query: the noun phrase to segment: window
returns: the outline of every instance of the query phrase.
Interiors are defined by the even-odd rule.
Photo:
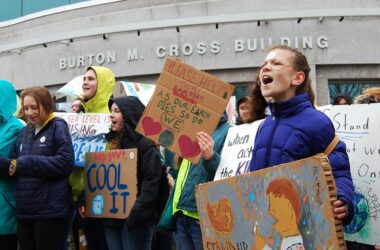
[[[380,87],[380,80],[375,79],[377,80],[341,80],[329,81],[328,88],[329,86],[329,91],[330,103],[332,104],[337,96],[341,93],[345,93],[349,94],[353,101],[355,97],[362,94],[363,90],[373,87]]]
[[[251,94],[252,86],[249,84],[242,85],[238,84],[240,85],[235,85],[235,90],[234,88],[233,96],[236,96],[236,100],[239,100],[241,97],[246,96],[251,96]]]

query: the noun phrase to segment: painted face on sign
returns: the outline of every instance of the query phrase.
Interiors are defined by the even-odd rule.
[[[294,225],[292,222],[296,220],[296,217],[294,209],[290,201],[283,196],[279,196],[272,193],[269,193],[268,197],[269,199],[269,214],[273,216],[276,220],[274,227],[275,227],[276,231],[282,233],[291,230]]]
[[[83,83],[82,87],[83,91],[83,96],[85,100],[89,100],[95,96],[97,91],[97,86],[98,82],[97,81],[97,77],[95,71],[91,69],[89,69],[85,74],[83,78]]]
[[[303,72],[298,72],[294,70],[294,57],[293,52],[278,48],[273,50],[268,54],[261,67],[259,75],[261,85],[261,89],[262,93],[265,98],[271,98],[275,102],[283,101],[287,100],[292,97],[295,96],[295,92],[298,85],[303,83],[304,77],[300,79],[300,74],[304,76]]]
[[[111,127],[112,131],[117,132],[115,133],[120,133],[124,127],[124,121],[122,113],[117,104],[114,102],[111,107],[111,115],[110,113]]]
[[[23,100],[23,108],[24,112],[30,123],[34,124],[35,125],[43,125],[40,123],[42,123],[45,112],[42,106],[43,105],[39,105],[35,98],[29,95],[26,95]]]

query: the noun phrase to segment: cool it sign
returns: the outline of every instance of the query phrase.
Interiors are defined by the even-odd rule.
[[[126,150],[113,150],[102,152],[98,152],[86,153],[85,178],[86,216],[90,217],[109,218],[115,218],[124,219],[128,216],[135,202],[137,193],[137,178],[136,174],[137,164],[137,149],[130,149]]]

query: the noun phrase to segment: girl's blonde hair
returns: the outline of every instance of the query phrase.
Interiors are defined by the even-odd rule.
[[[373,88],[369,88],[363,91],[363,94],[374,98],[377,99],[377,95],[380,95],[380,87],[371,87]]]

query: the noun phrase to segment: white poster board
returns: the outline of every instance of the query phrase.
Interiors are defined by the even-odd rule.
[[[55,113],[56,116],[63,118],[67,122],[72,139],[73,146],[75,155],[75,166],[84,167],[85,163],[85,152],[97,152],[105,150],[106,143],[106,139],[104,138],[104,134],[108,133],[111,123],[109,118],[109,114],[104,114],[82,113],[79,114],[75,113]]]
[[[237,115],[236,106],[236,96],[231,96],[231,97],[226,107],[226,113],[228,118],[228,122],[231,126],[235,126],[236,122]]]
[[[327,105],[321,106],[317,106],[316,109],[324,113],[325,115],[330,116],[330,111],[333,105],[329,104]]]
[[[342,105],[332,106],[330,110],[330,117],[336,130],[336,134],[344,141],[347,147],[347,152],[350,160],[351,172],[355,187],[355,195],[354,199],[355,207],[355,216],[351,224],[344,228],[346,240],[359,242],[372,245],[380,243],[380,104],[360,104],[356,105]]]
[[[155,89],[156,85],[152,84],[147,84],[132,82],[124,81],[119,82],[121,83],[125,92],[125,95],[130,96],[134,96],[140,99],[140,100],[146,107]]]
[[[238,126],[230,127],[227,135],[221,155],[221,160],[215,175],[214,180],[217,180],[239,175],[249,172],[249,165],[256,135],[258,129],[263,120],[259,120],[249,124],[243,124]]]
[[[59,98],[63,96],[66,96],[72,99],[78,98],[82,98],[83,90],[82,91],[83,79],[83,75],[76,77],[66,84],[61,88],[58,90],[57,90],[55,94],[56,98]]]

